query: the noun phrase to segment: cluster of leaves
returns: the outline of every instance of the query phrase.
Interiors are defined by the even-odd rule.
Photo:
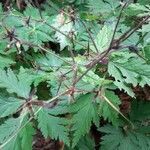
[[[136,96],[132,88],[138,86],[150,85],[150,15],[150,7],[149,2],[140,0],[136,3],[128,2],[121,2],[118,0],[80,0],[70,1],[48,0],[40,4],[28,3],[25,1],[26,6],[22,8],[20,3],[16,7],[15,2],[5,10],[4,3],[0,5],[0,104],[0,149],[27,150],[31,150],[33,145],[33,140],[36,132],[40,130],[45,139],[50,138],[56,140],[63,141],[66,149],[94,149],[95,145],[94,141],[91,137],[90,132],[91,126],[94,124],[100,132],[105,133],[99,145],[101,150],[112,150],[139,149],[146,150],[150,148],[149,127],[149,106],[149,102],[140,102],[136,100]],[[115,92],[117,90],[123,91],[134,100],[128,117],[120,111],[121,100]],[[101,127],[99,122],[105,122],[106,126]]]

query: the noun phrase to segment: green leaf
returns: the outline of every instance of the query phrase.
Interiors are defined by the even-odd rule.
[[[149,149],[150,143],[150,139],[146,136],[142,134],[133,132],[125,131],[126,133],[123,132],[121,128],[116,128],[110,125],[106,125],[106,126],[100,128],[100,131],[106,134],[102,137],[102,142],[100,142],[101,145],[100,150],[132,150],[136,149],[137,150],[145,150]]]
[[[81,79],[83,80],[81,80],[76,84],[76,88],[79,90],[88,91],[90,91],[97,87],[101,85],[105,82],[105,79],[104,78],[100,78],[94,71],[96,70],[91,70]],[[86,70],[86,69],[85,67],[79,67],[79,76],[83,74]],[[78,65],[80,66],[80,64]]]
[[[85,94],[87,95],[80,95],[76,101],[72,104],[68,104],[68,100],[60,102],[57,106],[47,111],[51,114],[54,115],[67,114],[69,113],[74,114],[72,119],[71,120],[73,125],[71,129],[72,132],[73,130],[73,143],[72,147],[74,147],[78,142],[89,130],[91,126],[92,122],[94,122],[98,127],[99,123],[99,117],[97,111],[97,107],[94,101],[94,95],[90,94]]]
[[[19,132],[17,131],[19,131],[25,116],[26,116],[26,112],[22,113],[18,118],[11,118],[5,121],[0,127],[1,132],[0,137],[0,144],[1,144],[3,145],[3,146],[7,145],[7,142],[9,142],[14,138],[16,137]],[[0,150],[1,149],[1,145],[0,146]]]
[[[66,100],[58,102],[58,105],[55,107],[47,111],[51,114],[54,115],[58,115],[70,113],[76,113],[88,104],[92,99],[87,98],[91,96],[87,95],[79,95],[81,96],[77,97],[76,101],[74,103],[68,104],[68,101]]]
[[[130,8],[134,11],[144,11],[142,12],[146,11],[149,11],[149,9],[144,6],[139,4],[140,3],[135,3],[137,4],[130,4],[129,8]]]
[[[139,3],[143,5],[148,5],[149,4],[149,0],[138,0]]]
[[[25,101],[23,101],[19,99],[11,97],[8,98],[4,97],[0,97],[0,117],[5,117],[16,112],[18,109]]]
[[[120,71],[114,64],[113,62],[109,62],[108,66],[108,70],[109,74],[115,78],[114,84],[121,90],[123,89],[124,90],[132,97],[134,97],[134,94],[130,87],[125,83],[123,76]]]
[[[89,135],[84,136],[86,137],[81,138],[81,139],[78,143],[76,147],[75,146],[74,150],[94,150],[95,144],[94,139]]]
[[[60,50],[63,50],[65,47],[70,45],[70,41],[67,36],[71,35],[70,33],[75,31],[73,25],[73,21],[71,21],[68,17],[65,21],[65,16],[61,15],[63,14],[58,14],[56,17],[56,18],[53,25],[52,26],[56,28],[56,29],[60,31],[56,31],[55,34],[56,41],[60,44]],[[64,33],[66,35],[61,34]],[[61,31],[62,33],[60,33]]]
[[[35,133],[35,129],[33,128],[31,123],[28,123],[21,131],[21,133],[19,135],[21,139],[21,144],[22,150],[32,150],[33,140],[33,136]]]
[[[10,65],[16,63],[14,61],[9,58],[0,56],[0,69],[2,69],[6,67],[9,67]]]
[[[4,142],[12,135],[17,131],[20,126],[20,118],[15,118],[17,119],[11,118],[6,121],[5,122],[5,123],[0,126],[1,133],[0,136],[0,143],[2,144]]]
[[[110,0],[102,1],[92,0],[88,0],[89,2],[88,1],[88,6],[90,9],[90,13],[92,10],[92,13],[97,15],[101,14],[105,17],[109,15],[111,13],[115,13],[116,9],[115,9],[118,5],[119,7],[119,2],[118,0],[114,0],[108,1]]]
[[[114,107],[113,109],[103,98],[100,99],[99,112],[100,116],[103,116],[104,119],[110,121],[108,122],[112,122],[113,125],[117,125],[118,121],[118,111],[117,113],[115,109],[114,111]],[[106,90],[105,93],[105,95],[112,104],[119,110],[119,105],[121,104],[120,100],[116,94],[115,96],[115,93],[111,91]]]
[[[30,122],[29,124],[28,124],[21,130],[20,131],[20,132],[11,139],[3,148],[5,150],[11,150],[9,149],[18,150],[25,150],[29,149],[27,150],[32,150],[33,135],[35,134],[35,131]]]
[[[122,89],[126,91],[130,96],[134,97],[134,94],[129,86],[129,84],[132,84],[134,87],[138,85],[138,84],[143,87],[143,86],[147,84],[150,85],[150,65],[146,64],[144,60],[140,58],[136,57],[129,57],[128,60],[121,56],[121,57],[110,61],[108,65],[108,70],[109,74],[115,78],[114,84],[120,89]]]
[[[145,57],[145,58],[149,60],[150,62],[150,45],[146,45],[148,46],[144,47],[144,51],[143,49]]]
[[[2,7],[2,3],[0,3],[0,16],[3,11]]]
[[[36,26],[32,26],[34,27],[30,29],[29,36],[30,36],[29,39],[33,44],[42,45],[43,42],[47,42],[52,40],[52,38],[47,34],[49,33],[45,33],[47,32],[41,30],[41,28],[44,28],[44,26],[45,25],[41,24],[38,26],[34,25]]]
[[[150,31],[150,23],[146,24],[143,25],[141,30],[138,30],[143,33],[148,32]]]
[[[73,117],[72,119],[73,125],[72,129],[74,132],[73,136],[73,140],[72,147],[73,147],[77,144],[81,137],[85,135],[87,133],[88,133],[92,124],[93,121],[98,127],[99,121],[99,117],[97,111],[97,107],[95,103],[94,102],[94,95],[90,94],[88,94],[83,96],[82,95],[81,101],[86,101],[86,104],[80,109],[78,111]]]
[[[33,81],[29,79],[31,78],[27,75],[23,75],[21,72],[21,71],[20,69],[20,74],[17,75],[17,77],[11,69],[8,69],[7,72],[3,70],[0,70],[0,87],[5,88],[6,88],[9,93],[15,93],[19,96],[26,98],[30,97],[29,96],[30,90],[31,89],[30,86],[32,82]]]
[[[18,17],[19,16],[8,15],[4,20],[5,24],[7,24],[7,28],[11,28],[15,26],[18,27],[23,25],[24,24],[23,20]]]
[[[97,35],[96,39],[95,40],[96,45],[100,53],[101,52],[102,52],[107,49],[111,40],[112,30],[112,25],[111,27],[106,25],[104,26],[103,27],[99,32]],[[90,45],[90,48],[96,52],[96,50],[94,46],[92,45]]]
[[[120,101],[117,95],[120,97],[120,93],[116,92],[117,88],[125,91],[129,94],[131,98],[139,95],[134,93],[132,89],[142,85],[145,94],[142,99],[149,99],[149,95],[145,91],[145,87],[150,85],[150,51],[149,47],[150,43],[150,27],[149,19],[143,22],[146,16],[149,16],[150,10],[149,0],[136,0],[136,3],[130,2],[125,6],[120,14],[122,7],[128,0],[51,0],[39,0],[39,7],[37,1],[19,0],[7,1],[2,0],[0,6],[0,91],[0,149],[9,150],[30,150],[34,149],[34,142],[33,138],[37,128],[40,130],[44,138],[50,138],[60,142],[64,141],[64,150],[67,145],[69,150],[92,150],[97,147],[97,140],[95,145],[90,130],[93,125],[97,128],[105,122],[115,126],[120,125],[124,125],[123,122],[126,121],[130,124],[134,125],[134,129],[130,129],[127,125],[117,128],[112,126],[103,128],[103,133],[100,133],[103,141],[98,146],[103,150],[137,150],[146,150],[150,149],[149,138],[150,133],[149,120],[149,104],[142,102],[132,104],[129,116],[131,121],[119,110]],[[96,55],[103,52],[108,49],[111,41],[115,26],[119,20],[114,40],[120,39],[119,49],[114,48],[103,58],[109,61],[108,67],[101,61],[89,69],[87,64],[96,60]],[[145,61],[130,51],[127,47],[136,45],[139,50],[137,52],[141,55],[143,54],[147,61]],[[33,106],[34,116],[33,120],[27,105],[29,97]],[[56,99],[54,107],[50,108],[50,101]],[[74,62],[71,56],[69,50],[72,49],[74,56]],[[25,118],[21,118],[23,111],[27,114]],[[73,84],[74,80],[81,78],[77,83]],[[61,95],[65,90],[70,90],[66,94]],[[94,41],[98,49],[98,53],[92,41]],[[93,39],[90,38],[87,29],[89,30]],[[43,102],[43,107],[38,106]],[[40,107],[40,112],[35,112]],[[101,117],[104,121],[100,122]],[[77,73],[75,68],[77,65]],[[18,118],[12,118],[19,116]],[[127,48],[121,49],[123,47]]]
[[[61,141],[62,141],[68,145],[70,145],[69,141],[67,125],[67,119],[62,118],[50,115],[48,111],[46,109],[42,109],[38,114],[37,118],[38,120],[38,126],[40,129],[45,138],[49,137],[56,140],[59,139]]]
[[[44,58],[43,55],[36,55],[36,58],[35,58],[38,65],[40,65],[42,67],[60,67],[62,64],[63,63],[61,59],[58,58],[60,57],[56,57],[54,53],[54,55],[52,54],[47,54]]]
[[[4,146],[6,147],[3,147],[3,150],[11,150],[9,149],[18,150],[24,150],[26,149],[22,149],[21,145],[21,141],[20,137],[16,136],[12,139],[11,140],[11,141]]]
[[[35,8],[30,5],[27,7],[26,8],[25,12],[24,10],[24,15],[28,17],[30,16],[32,18],[37,19],[41,19],[40,15],[40,11],[39,10]]]
[[[141,3],[134,3],[136,4],[131,3],[127,9],[127,11],[125,11],[127,15],[128,14],[130,16],[137,16],[141,17],[146,16],[148,15],[150,11],[148,7],[149,7],[149,5],[145,6],[140,4]]]

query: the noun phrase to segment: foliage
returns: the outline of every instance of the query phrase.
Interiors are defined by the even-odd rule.
[[[102,137],[102,141],[103,140],[101,143],[102,145],[101,149],[106,150],[121,150],[132,149],[136,149],[141,150],[139,149],[145,150],[149,148],[150,144],[150,139],[144,135],[140,133],[131,131],[124,134],[121,128],[115,129],[114,127],[110,126],[105,126],[100,129],[100,131],[106,133],[106,135]]]
[[[127,129],[127,126],[124,126],[116,128],[110,125],[106,125],[106,126],[100,128],[99,130],[106,134],[102,137],[102,141],[101,143],[102,145],[100,149],[104,149],[105,150],[109,149],[111,150],[118,149],[116,150],[135,149],[140,149],[144,150],[149,149],[150,143],[150,138],[146,136],[150,132],[147,122],[148,124],[149,115],[149,111],[147,108],[150,104],[146,102],[141,102],[139,103],[136,101],[132,103],[132,110],[130,114],[130,119],[135,121],[135,128],[133,129]],[[143,113],[143,110],[147,110],[145,111]],[[141,123],[142,122],[144,123]]]
[[[143,87],[144,87],[145,84],[150,85],[150,78],[149,73],[150,75],[149,65],[145,64],[145,60],[144,62],[141,58],[135,57],[133,57],[135,56],[128,53],[126,53],[126,59],[120,52],[119,56],[118,54],[114,54],[114,60],[109,62],[108,66],[108,70],[109,74],[113,76],[115,79],[115,80],[114,84],[119,87],[117,88],[124,89],[130,96],[134,96],[134,94],[131,89],[126,85],[131,84],[132,84],[135,88],[138,84]]]
[[[142,100],[138,98],[134,89],[138,87],[145,88],[145,86],[150,86],[150,22],[150,6],[148,1],[137,0],[137,2],[120,2],[120,0],[78,0],[74,1],[64,0],[60,1],[58,0],[34,1],[11,1],[11,5],[4,2],[0,2],[0,105],[0,149],[27,150],[33,149],[35,134],[40,131],[44,138],[57,140],[64,143],[64,149],[74,150],[86,149],[90,150],[97,146],[91,133],[93,126],[101,133],[101,141],[98,146],[103,150],[141,149],[146,150],[150,148],[149,129],[149,103],[148,99]],[[129,96],[132,101],[132,106],[128,113],[124,114],[120,107],[124,102],[119,93],[123,93]]]
[[[45,138],[47,138],[49,136],[52,138],[57,140],[57,138],[58,138],[63,141],[67,144],[69,145],[69,141],[67,129],[65,126],[67,125],[67,120],[62,118],[56,117],[49,114],[48,111],[44,110],[41,110],[38,114],[38,121],[39,125],[38,126],[41,130]]]

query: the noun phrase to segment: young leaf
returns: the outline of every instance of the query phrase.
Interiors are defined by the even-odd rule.
[[[110,29],[110,26],[105,25],[99,32],[97,35],[96,39],[95,40],[96,45],[100,53],[101,52],[102,52],[107,49],[111,40],[112,30],[112,26]],[[90,48],[96,51],[93,45],[90,45]]]

